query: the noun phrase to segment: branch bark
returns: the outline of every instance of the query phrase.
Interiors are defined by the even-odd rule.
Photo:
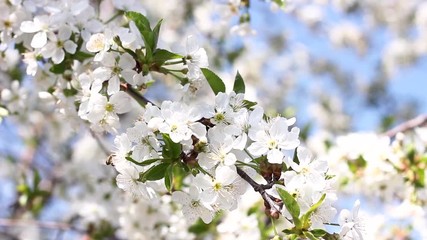
[[[402,132],[402,133],[413,129],[417,127],[420,127],[427,124],[427,114],[422,114],[424,115],[420,115],[415,118],[409,120],[400,124],[384,133],[385,135],[389,137],[393,137],[400,132]]]

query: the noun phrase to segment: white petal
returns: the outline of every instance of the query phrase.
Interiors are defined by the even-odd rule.
[[[77,48],[77,44],[76,44],[72,41],[71,40],[67,40],[64,44],[64,48],[66,52],[67,51],[69,53],[73,54],[75,53]]]
[[[205,208],[200,206],[198,209],[199,213],[200,216],[203,222],[207,224],[211,222],[213,218],[212,212]]]
[[[108,82],[108,86],[107,91],[108,95],[111,95],[116,93],[119,92],[120,88],[120,81],[118,77],[117,76],[113,76]]]
[[[39,32],[34,35],[32,40],[31,42],[31,46],[34,48],[41,48],[46,45],[47,41],[47,36],[46,32]]]
[[[281,151],[277,149],[273,149],[268,152],[267,157],[269,163],[277,164],[281,164],[283,161],[283,156],[284,156],[282,152]]]
[[[68,40],[70,37],[72,33],[71,28],[67,26],[64,26],[60,28],[58,32],[58,38],[61,40]]]
[[[125,69],[121,71],[121,75],[126,81],[127,82],[132,85],[135,85],[134,78],[135,75],[138,75],[136,71],[129,69]]]
[[[32,21],[24,21],[21,23],[20,30],[23,32],[28,33],[32,33],[37,32],[41,30],[39,26],[37,25]]]
[[[64,60],[65,54],[65,52],[61,49],[56,49],[56,51],[54,51],[54,55],[52,56],[52,60],[55,64],[59,64],[60,63]]]
[[[110,78],[112,73],[111,69],[103,67],[98,67],[100,68],[95,69],[93,73],[93,76],[95,80],[102,80],[104,81]]]
[[[230,167],[226,166],[222,167],[217,167],[215,174],[216,180],[220,182],[225,185],[228,185],[232,183],[237,177],[237,172]]]
[[[268,148],[263,144],[259,142],[254,142],[249,146],[247,150],[252,154],[256,156],[260,156],[264,154],[268,151]]]
[[[132,107],[131,102],[132,99],[131,98],[128,94],[122,91],[120,91],[116,93],[110,98],[110,104],[111,102],[114,106],[114,112],[121,114],[130,111]]]
[[[172,193],[172,200],[175,202],[179,203],[183,205],[189,205],[191,201],[190,196],[188,194],[181,191],[176,191]]]
[[[196,52],[200,47],[199,47],[197,39],[192,35],[191,35],[187,37],[187,41],[186,46],[187,54],[191,55],[192,54]]]
[[[123,69],[131,69],[135,67],[136,63],[136,62],[130,54],[126,53],[124,53],[120,58],[118,65]]]

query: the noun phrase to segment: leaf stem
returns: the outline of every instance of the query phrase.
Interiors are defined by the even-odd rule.
[[[118,12],[106,21],[105,20],[104,24],[108,24],[109,23],[119,16],[122,15],[123,15],[123,11],[119,11],[121,10],[117,11]]]

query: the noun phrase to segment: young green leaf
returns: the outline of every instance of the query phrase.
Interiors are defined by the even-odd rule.
[[[125,157],[125,159],[139,166],[147,166],[160,160],[162,159],[150,159],[140,162],[137,161],[132,158],[133,157],[127,156],[129,157]]]
[[[322,237],[328,233],[329,232],[324,231],[326,230],[320,229],[314,229],[310,231],[314,236],[318,237]]]
[[[237,74],[236,74],[234,83],[233,90],[235,93],[245,93],[245,84],[243,79],[239,72],[237,70]]]
[[[144,174],[144,179],[147,180],[152,181],[159,180],[165,177],[166,171],[168,167],[168,166],[172,165],[169,163],[161,163],[161,164],[154,166],[147,170]]]
[[[166,172],[164,178],[164,180],[165,186],[168,192],[171,192],[173,184],[173,172],[174,164],[172,164],[167,167]]]
[[[69,97],[70,97],[74,96],[78,94],[78,91],[75,89],[71,87],[72,88],[69,88],[63,89],[63,92],[64,96]]]
[[[160,20],[159,21],[153,29],[154,37],[154,44],[153,49],[156,49],[157,47],[158,40],[159,36],[160,28],[163,20],[162,19]]]
[[[277,4],[280,8],[284,8],[286,5],[286,0],[273,0],[273,2]]]
[[[169,136],[168,134],[163,134],[163,139],[165,144],[163,147],[162,156],[166,159],[177,160],[180,156],[182,150],[181,149],[181,144],[173,142]]]
[[[95,55],[92,54],[80,51],[77,51],[76,53],[72,55],[74,59],[78,60],[78,61],[82,62],[87,59],[90,58],[91,58]]]
[[[225,94],[225,85],[222,79],[215,74],[215,73],[210,70],[206,68],[201,68],[201,70],[208,82],[211,88],[215,94],[216,95],[220,92],[224,92]]]
[[[320,240],[310,232],[308,231],[304,231],[303,233],[305,237],[311,240]]]
[[[183,56],[169,51],[164,49],[156,49],[154,53],[153,54],[153,61],[159,65],[161,65],[165,62],[169,60],[176,59],[182,59],[183,57]]]
[[[144,41],[145,47],[146,52],[145,53],[147,61],[151,61],[152,54],[155,49],[157,43],[156,42],[155,33],[151,29],[150,24],[147,18],[143,15],[139,13],[130,11],[125,13],[125,15],[128,19],[133,21],[140,32]],[[160,28],[160,25],[157,27]],[[160,30],[156,30],[157,32]]]
[[[137,12],[131,11],[129,11],[125,13],[125,16],[130,20],[134,21],[136,26],[140,32],[145,31],[151,31],[151,29],[149,21],[143,14]]]
[[[250,101],[246,100],[243,100],[244,107],[249,110],[250,110],[255,106],[258,104],[255,102]]]
[[[300,212],[300,208],[297,202],[292,195],[291,195],[285,190],[281,188],[277,188],[278,193],[284,204],[286,208],[291,215],[292,217],[296,228],[301,228],[301,222],[299,218]]]
[[[323,194],[321,198],[315,204],[311,206],[307,212],[301,217],[301,222],[302,220],[303,227],[308,229],[310,226],[310,218],[313,212],[315,212],[320,206],[323,202],[326,196],[326,194]]]
[[[51,72],[55,74],[63,74],[65,71],[69,66],[70,65],[65,62],[67,61],[64,61],[58,64],[52,65],[49,70]]]

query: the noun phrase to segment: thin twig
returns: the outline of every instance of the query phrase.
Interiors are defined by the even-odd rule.
[[[139,103],[144,106],[145,105],[148,103],[151,103],[152,105],[156,105],[155,104],[146,98],[139,92],[132,87],[132,85],[128,84],[126,84],[123,88],[123,90],[129,94],[132,97]]]
[[[264,200],[270,207],[275,209],[276,211],[280,212],[280,208],[277,203],[273,201],[274,197],[273,197],[264,190],[272,188],[273,184],[269,184],[263,185],[264,184],[259,184],[254,180],[245,172],[240,168],[236,167],[238,175],[247,182],[248,182],[255,191],[260,193],[260,194]]]
[[[96,141],[103,152],[104,152],[108,157],[111,153],[104,144],[96,133],[91,129],[89,129],[90,132],[92,136]]]
[[[27,227],[30,225],[35,225],[41,228],[53,229],[68,230],[72,229],[72,228],[69,224],[65,223],[57,222],[44,222],[28,220],[16,219],[0,219],[0,226],[9,227],[14,227],[18,226]]]
[[[424,115],[420,115],[415,118],[409,120],[400,124],[384,133],[384,135],[391,137],[394,137],[397,133],[402,132],[402,133],[424,125],[427,124],[427,114],[422,114]]]

